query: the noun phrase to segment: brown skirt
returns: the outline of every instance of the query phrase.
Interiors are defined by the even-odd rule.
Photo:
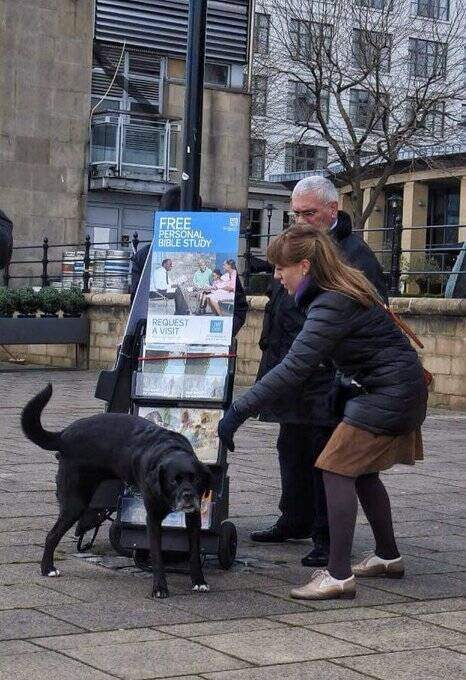
[[[394,436],[378,435],[343,422],[338,425],[315,464],[317,468],[345,476],[356,477],[361,475],[385,470],[396,464],[414,465],[415,460],[423,460],[423,449],[422,438],[420,429],[401,435]]]

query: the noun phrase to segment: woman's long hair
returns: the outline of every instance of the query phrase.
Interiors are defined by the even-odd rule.
[[[339,292],[357,301],[365,307],[369,307],[378,302],[379,297],[375,288],[360,271],[344,263],[339,255],[337,247],[329,235],[322,231],[308,226],[296,225],[282,232],[272,240],[267,249],[267,258],[272,265],[286,266],[308,260],[310,264],[309,274],[320,288],[324,290]]]

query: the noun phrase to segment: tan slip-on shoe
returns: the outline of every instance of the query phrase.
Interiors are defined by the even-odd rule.
[[[292,589],[290,594],[292,598],[310,600],[345,599],[354,599],[356,592],[356,587],[354,575],[347,579],[341,580],[333,578],[327,570],[316,570],[313,574],[310,582],[299,588]]]
[[[388,578],[402,578],[404,575],[404,564],[402,556],[392,560],[386,560],[379,557],[373,552],[359,563],[353,566],[352,569],[353,575],[360,577],[373,577],[380,576]]]

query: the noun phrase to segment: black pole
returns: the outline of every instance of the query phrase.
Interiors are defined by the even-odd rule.
[[[402,224],[402,220],[400,214],[395,217],[392,233],[392,251],[391,256],[390,279],[390,286],[389,293],[391,296],[395,296],[399,295],[400,269],[401,246]]]
[[[90,293],[89,283],[90,277],[90,254],[91,240],[88,234],[85,239],[85,252],[84,257],[83,280],[83,293]]]
[[[190,0],[189,5],[188,34],[186,69],[186,83],[183,146],[183,170],[181,180],[181,210],[188,211],[197,209],[199,205],[202,129],[202,116],[206,27],[207,0]]]
[[[43,248],[42,269],[42,273],[41,277],[42,283],[42,287],[46,287],[49,285],[48,270],[48,239],[46,236],[43,240]]]

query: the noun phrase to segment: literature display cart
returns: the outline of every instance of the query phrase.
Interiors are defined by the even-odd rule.
[[[224,410],[231,404],[235,369],[236,344],[232,339],[232,327],[240,215],[236,213],[205,212],[171,213],[155,213],[153,243],[140,281],[114,371],[101,376],[96,394],[113,403],[111,410],[125,410],[187,437],[200,461],[208,465],[212,474],[212,489],[201,505],[201,550],[204,555],[217,555],[221,566],[226,569],[232,566],[236,553],[237,536],[234,524],[228,520],[229,494],[227,450],[218,440],[217,427]],[[149,548],[144,503],[137,489],[125,486],[119,493],[116,519],[111,526],[110,541],[119,553],[133,556],[137,565],[146,568]],[[162,548],[164,552],[189,553],[184,513],[173,512],[163,522]],[[119,386],[109,376],[119,368]],[[129,393],[125,401],[124,390]]]

